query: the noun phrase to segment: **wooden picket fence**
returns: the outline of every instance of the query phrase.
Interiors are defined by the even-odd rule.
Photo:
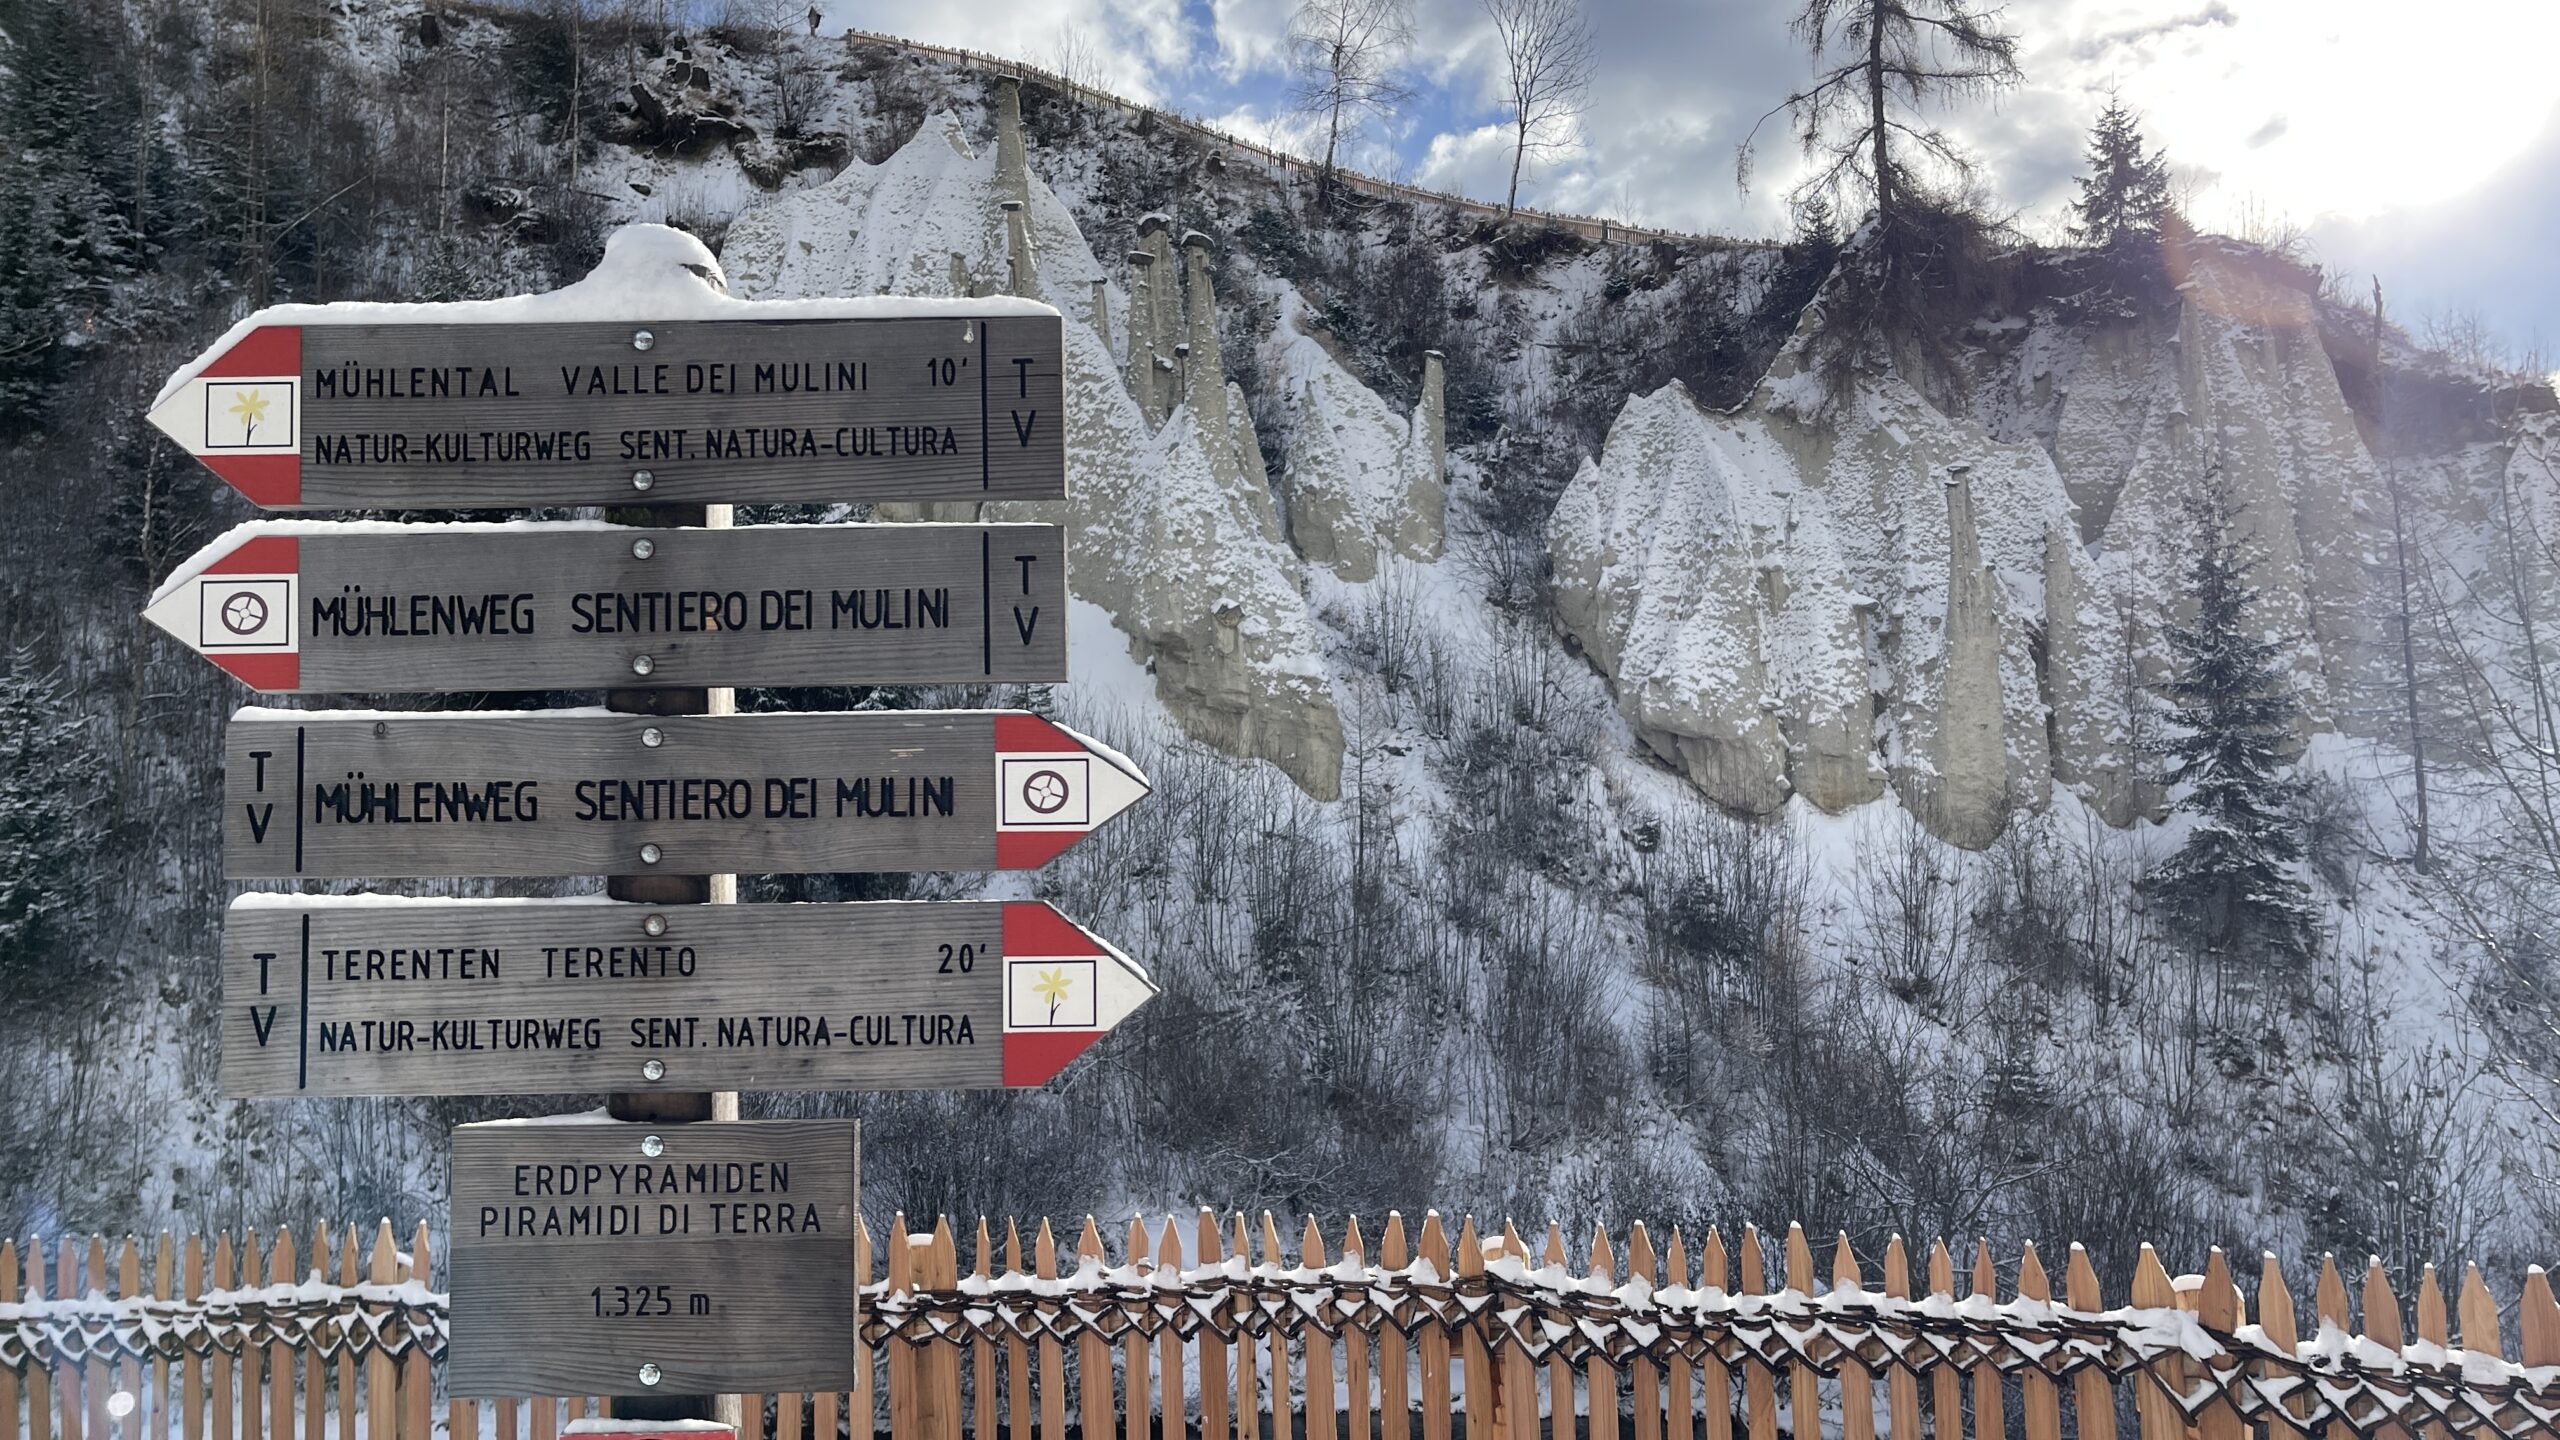
[[[1089,1217],[1070,1246],[1049,1227],[975,1226],[965,1278],[952,1224],[859,1239],[852,1282],[863,1286],[863,1341],[849,1391],[744,1397],[742,1440],[825,1440],[882,1433],[896,1440],[1173,1440],[1775,1440],[1807,1415],[1840,1440],[2200,1440],[2560,1440],[2560,1305],[2538,1266],[2517,1293],[2515,1356],[2504,1345],[2499,1304],[2476,1268],[2466,1268],[2451,1305],[2431,1268],[2403,1304],[2376,1263],[2361,1276],[2359,1304],[2335,1262],[2323,1264],[2305,1317],[2271,1256],[2246,1299],[2218,1250],[2199,1275],[2174,1280],[2146,1246],[2124,1305],[2109,1309],[2085,1253],[2072,1246],[2059,1289],[2031,1244],[2004,1270],[1981,1241],[1964,1266],[1942,1241],[1915,1258],[1897,1238],[1873,1265],[1839,1238],[1822,1266],[1806,1234],[1684,1237],[1596,1232],[1575,1256],[1552,1225],[1539,1242],[1429,1216],[1413,1236],[1392,1216],[1373,1246],[1354,1220],[1329,1241],[1311,1219],[1288,1241],[1276,1220],[1132,1220],[1114,1248]],[[98,1239],[0,1244],[0,1440],[295,1440],[432,1440],[435,1435],[557,1440],[565,1421],[607,1413],[596,1397],[437,1402],[433,1363],[446,1323],[423,1224],[403,1253],[386,1222],[365,1242],[354,1227],[321,1230],[306,1253],[285,1233],[108,1246]]]

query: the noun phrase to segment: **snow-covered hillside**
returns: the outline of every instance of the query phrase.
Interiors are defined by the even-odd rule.
[[[1963,384],[1864,362],[1839,386],[1813,363],[1828,249],[1715,243],[1612,248],[1395,207],[1324,212],[1301,178],[1062,96],[887,49],[792,39],[786,60],[700,36],[633,47],[628,97],[599,121],[576,171],[609,220],[679,220],[706,234],[741,297],[1029,294],[1066,313],[1071,500],[987,510],[1072,527],[1072,685],[933,698],[1046,705],[1139,758],[1158,796],[1037,876],[751,880],[765,898],[1039,893],[1147,962],[1167,992],[1052,1092],[1030,1096],[760,1097],[766,1110],[862,1112],[870,1206],[1027,1212],[1219,1205],[1808,1222],[1874,1235],[1989,1230],[2082,1240],[2115,1265],[2136,1241],[2535,1259],[2554,1231],[2553,1146],[2502,970],[2460,938],[2514,913],[2447,894],[2452,862],[2513,822],[2474,751],[2438,754],[2436,873],[2415,871],[2398,617],[2423,609],[2441,675],[2466,656],[2499,694],[2536,672],[2503,619],[2550,581],[2549,556],[2507,565],[2515,518],[2560,534],[2549,403],[2438,373],[2425,435],[2385,448],[2315,276],[2242,246],[2182,241],[2165,295],[2115,294],[2058,257],[2022,257],[2027,297],[1956,334]],[[88,1227],[437,1205],[441,1125],[483,1109],[451,1103],[227,1104],[212,1098],[208,825],[162,795],[132,802],[123,842],[157,857],[130,944],[151,947],[57,1055],[0,1040],[0,1070],[118,1129],[113,1144],[9,1176],[0,1214]],[[2167,627],[2181,623],[2183,489],[2208,465],[2232,476],[2303,710],[2315,878],[2331,940],[2305,974],[2274,975],[2173,950],[2135,882],[2184,837],[2151,747]],[[215,687],[176,658],[118,652],[105,602],[55,622],[64,653],[153,697],[116,724],[183,795],[210,783]],[[400,38],[347,39],[339,84],[392,90],[429,65],[410,6],[353,7]],[[2393,515],[2444,564],[2419,602],[2396,585]],[[513,23],[478,17],[437,42],[498,67]],[[529,274],[540,257],[503,224],[484,230],[494,266]],[[497,170],[540,138],[499,126],[471,164]],[[2463,690],[2427,694],[2429,733],[2462,733]],[[769,120],[792,85],[805,117],[785,143]],[[909,703],[866,694],[748,698],[750,703]],[[59,1137],[30,1127],[0,1152],[31,1157]],[[98,442],[115,474],[161,463]],[[717,117],[749,134],[678,143]]]

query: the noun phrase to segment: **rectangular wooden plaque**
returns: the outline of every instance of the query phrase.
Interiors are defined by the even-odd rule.
[[[223,1085],[228,1096],[434,1095],[617,1091],[966,1089],[1041,1085],[1155,991],[1135,965],[1040,901],[664,906],[574,900],[449,901],[257,895],[234,902],[224,929]]]
[[[250,686],[270,692],[508,691],[621,686],[797,685],[1057,681],[1067,677],[1064,534],[1057,525],[780,525],[722,529],[649,529],[596,525],[484,525],[342,526],[268,522],[242,527],[200,573],[164,590],[146,614]]]
[[[448,1385],[456,1395],[704,1394],[846,1389],[855,1368],[857,1129],[853,1121],[773,1121],[660,1124],[605,1121],[600,1115],[460,1126],[451,1135]]]
[[[972,870],[1037,867],[1147,792],[1143,776],[1073,732],[1022,712],[935,711],[646,717],[586,712],[310,712],[245,709],[227,728],[224,809],[225,870],[232,879],[387,876],[789,873]]]
[[[1010,314],[780,320],[746,319],[654,323],[316,324],[259,326],[154,408],[150,419],[255,502],[274,509],[392,509],[560,506],[623,503],[1054,499],[1065,493],[1061,318],[1019,306]]]

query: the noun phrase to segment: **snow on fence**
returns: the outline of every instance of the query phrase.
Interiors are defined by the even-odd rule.
[[[1496,1235],[1427,1218],[1412,1241],[1394,1216],[1372,1246],[1353,1221],[1334,1244],[1309,1219],[1291,1248],[1267,1214],[1255,1230],[1202,1212],[1196,1224],[1131,1222],[1115,1264],[1090,1218],[1065,1261],[1046,1221],[1028,1246],[1010,1223],[999,1246],[981,1220],[965,1278],[949,1221],[911,1235],[901,1217],[883,1247],[861,1234],[852,1282],[863,1286],[863,1342],[851,1392],[747,1397],[744,1440],[825,1440],[868,1433],[904,1440],[1068,1440],[1072,1428],[1090,1440],[1147,1440],[1159,1415],[1204,1440],[1564,1439],[1773,1440],[1807,1414],[1839,1440],[2063,1440],[2109,1440],[2127,1425],[2139,1440],[2560,1440],[2560,1306],[2542,1269],[2530,1269],[2519,1296],[2517,1359],[2506,1358],[2498,1303],[2475,1268],[2465,1270],[2451,1310],[2431,1268],[2414,1294],[2414,1333],[2378,1264],[2363,1275],[2360,1330],[2335,1263],[2325,1263],[2304,1317],[2270,1256],[2247,1298],[2215,1250],[2201,1275],[2172,1279],[2146,1246],[2124,1307],[2108,1308],[2085,1254],[2072,1247],[2059,1300],[2033,1246],[2020,1253],[2005,1301],[1987,1243],[1963,1273],[1943,1242],[1923,1256],[1920,1289],[1898,1238],[1875,1271],[1838,1240],[1825,1273],[1800,1227],[1778,1242],[1746,1228],[1734,1251],[1711,1229],[1693,1255],[1676,1229],[1659,1253],[1640,1224],[1621,1247],[1597,1232],[1577,1273],[1556,1228],[1534,1249],[1507,1225]],[[0,1440],[295,1440],[431,1440],[436,1431],[506,1440],[557,1440],[563,1423],[607,1408],[593,1397],[435,1404],[433,1362],[446,1333],[424,1225],[403,1254],[386,1221],[363,1247],[355,1229],[322,1230],[306,1257],[288,1232],[156,1244],[125,1241],[114,1254],[96,1237],[46,1245],[0,1243]]]

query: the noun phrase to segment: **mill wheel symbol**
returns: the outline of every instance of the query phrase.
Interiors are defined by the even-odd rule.
[[[1022,784],[1022,796],[1025,803],[1035,812],[1043,815],[1054,814],[1064,807],[1070,798],[1070,787],[1064,776],[1054,769],[1043,769],[1033,773]]]
[[[245,637],[256,634],[266,626],[271,615],[265,598],[253,591],[243,590],[230,595],[222,602],[219,612],[221,622],[232,634]]]

